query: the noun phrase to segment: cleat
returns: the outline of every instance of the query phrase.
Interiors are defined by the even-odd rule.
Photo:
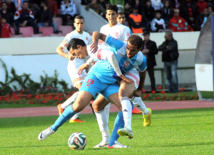
[[[38,137],[39,140],[42,141],[44,140],[54,133],[55,131],[52,130],[50,126],[49,128],[46,129],[41,132],[40,133]]]
[[[111,146],[108,145],[107,147],[110,148],[130,148],[130,147],[122,144],[117,141],[115,141],[115,144]]]
[[[64,109],[60,106],[63,104],[58,104],[57,106],[59,114],[59,116],[63,113]]]
[[[146,127],[150,125],[151,123],[151,118],[152,110],[149,108],[147,108],[149,112],[149,114],[147,115],[143,115],[144,123],[144,127]]]
[[[101,141],[100,143],[93,147],[94,148],[107,148],[109,142],[105,142]]]
[[[142,114],[142,111],[141,111],[135,107],[134,108],[132,111],[132,114]]]
[[[73,120],[71,119],[70,118],[69,123],[84,123],[86,121],[81,120],[78,118]]]
[[[129,139],[132,139],[134,135],[131,129],[125,128],[121,128],[123,129],[120,129],[116,132],[121,136],[128,136]]]

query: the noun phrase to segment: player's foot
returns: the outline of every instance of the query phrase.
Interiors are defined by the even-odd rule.
[[[143,115],[144,123],[144,127],[146,127],[150,125],[151,123],[151,118],[152,110],[149,108],[147,108],[149,112],[149,114],[147,115]]]
[[[138,109],[135,107],[134,108],[132,111],[132,114],[142,114],[142,111]]]
[[[115,141],[115,144],[111,146],[108,145],[107,147],[110,148],[130,148],[130,147],[122,144],[117,141]]]
[[[106,148],[107,147],[109,142],[107,142],[101,141],[100,143],[93,147],[94,148]]]
[[[60,106],[63,104],[58,104],[57,106],[59,114],[59,116],[63,113],[64,109]]]
[[[134,135],[131,129],[127,128],[124,128],[120,129],[116,132],[121,136],[126,136],[130,139],[132,139]]]
[[[86,122],[78,118],[77,119],[73,119],[75,120],[71,119],[70,118],[69,123],[82,123]]]
[[[40,133],[38,137],[39,140],[42,141],[49,137],[49,136],[55,132],[55,131],[52,130],[50,126],[49,128],[46,129],[41,132]]]

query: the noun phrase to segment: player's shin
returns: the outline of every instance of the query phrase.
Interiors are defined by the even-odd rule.
[[[142,100],[142,98],[140,97],[134,97],[132,100],[135,106],[137,106],[137,108],[139,108],[142,112],[144,115],[148,115],[149,113],[148,109],[147,108]]]
[[[79,91],[75,93],[64,102],[61,106],[64,110],[65,109],[75,101],[79,93]]]
[[[96,112],[95,113],[99,127],[100,130],[102,134],[102,142],[104,143],[108,143],[110,138],[109,130],[108,125],[108,121],[107,116],[104,110]]]
[[[71,105],[67,107],[64,111],[58,118],[55,122],[51,127],[51,128],[53,131],[57,131],[59,127],[63,124],[69,119],[77,113],[73,110],[72,105]]]
[[[122,97],[120,100],[122,106],[122,110],[125,126],[123,127],[130,129],[131,131],[131,126],[132,112],[132,106],[130,101],[128,97]]]
[[[117,133],[118,129],[125,127],[124,126],[123,114],[120,110],[115,120],[114,127],[114,128],[111,135],[109,145],[110,147],[115,144],[115,141],[117,141],[119,137],[119,134]]]

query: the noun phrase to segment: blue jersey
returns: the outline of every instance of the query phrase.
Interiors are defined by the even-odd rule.
[[[98,48],[98,50],[96,54],[98,59],[99,59],[103,61],[97,61],[95,65],[91,68],[89,73],[87,74],[93,74],[100,80],[104,83],[110,84],[114,84],[118,79],[118,78],[113,68],[109,62],[110,61],[105,60],[103,60],[102,59],[102,55],[104,55],[104,53],[110,51],[114,53],[119,64],[121,70],[123,74],[124,74],[134,68],[138,69],[137,70],[142,72],[143,71],[147,68],[146,61],[146,57],[140,52],[139,52],[133,57],[131,59],[127,58],[126,51],[127,42],[123,42],[110,36],[107,36],[106,41],[107,44],[111,46],[108,51],[104,50]]]

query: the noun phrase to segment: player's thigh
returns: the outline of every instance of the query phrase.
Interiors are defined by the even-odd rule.
[[[92,105],[95,112],[97,112],[103,110],[105,107],[109,102],[102,94],[99,94],[95,100]]]
[[[73,109],[75,112],[79,112],[83,110],[88,104],[92,98],[92,94],[90,92],[84,91],[80,91],[74,103],[73,104]]]
[[[120,111],[121,109],[121,104],[118,97],[118,91],[120,86],[117,84],[113,85],[109,85],[105,90],[101,92],[106,99],[107,99],[112,103],[116,105],[119,109]]]

